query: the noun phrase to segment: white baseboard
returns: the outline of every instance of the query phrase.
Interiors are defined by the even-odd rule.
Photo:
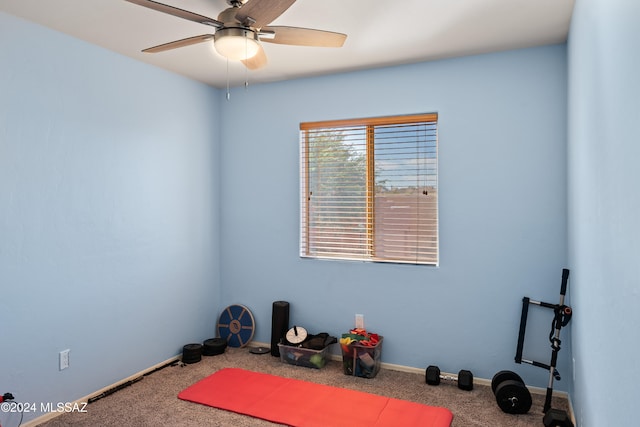
[[[180,355],[178,355],[150,367],[113,384],[105,387],[95,392],[76,400],[70,403],[81,405],[86,404],[90,399],[116,387],[143,376],[146,374],[164,366],[180,360]],[[58,416],[63,414],[63,412],[51,412],[42,415],[21,425],[21,427],[33,427],[57,417]]]
[[[130,376],[118,382],[103,388],[71,403],[85,404],[90,399],[127,382],[138,378],[152,371],[181,359],[179,355],[173,357],[144,370]],[[419,374],[424,375],[425,369],[381,362],[381,369]],[[21,425],[21,427],[34,427],[58,416],[63,413],[54,412],[45,414]],[[569,407],[569,415],[574,425],[577,426],[571,400],[567,392],[561,391],[554,391],[554,395],[567,399]],[[527,386],[532,394],[546,395],[546,388]],[[491,386],[491,380],[487,379],[473,377],[474,384],[478,384]],[[249,347],[270,347],[270,343],[254,342],[250,342]],[[330,354],[329,359],[338,361],[342,361],[342,356],[339,354]],[[452,376],[454,374],[442,372],[442,375]]]

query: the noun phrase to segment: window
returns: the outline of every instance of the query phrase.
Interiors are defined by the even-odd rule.
[[[300,123],[301,157],[301,240],[300,255],[304,257],[363,260],[438,265],[437,113],[417,115],[321,122]]]

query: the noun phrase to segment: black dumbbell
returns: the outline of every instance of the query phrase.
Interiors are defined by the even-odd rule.
[[[503,412],[511,414],[523,414],[528,412],[532,404],[532,396],[519,375],[511,371],[500,371],[493,377],[491,385],[498,405]]]
[[[468,391],[473,390],[473,374],[468,370],[460,370],[457,376],[451,375],[442,375],[438,366],[429,365],[426,370],[425,380],[428,385],[439,385],[441,380],[455,381],[460,389]]]

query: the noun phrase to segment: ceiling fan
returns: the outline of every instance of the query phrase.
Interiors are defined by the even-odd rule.
[[[132,3],[188,20],[216,28],[214,33],[195,36],[144,49],[143,52],[155,53],[213,40],[216,51],[228,59],[239,60],[249,69],[257,69],[267,64],[267,58],[260,42],[302,46],[333,47],[342,47],[347,36],[341,33],[305,28],[285,26],[267,26],[288,9],[297,0],[226,0],[230,7],[221,12],[216,20],[212,18],[151,0],[125,0]]]

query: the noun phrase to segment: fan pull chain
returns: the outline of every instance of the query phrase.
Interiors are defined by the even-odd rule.
[[[226,83],[226,100],[229,101],[230,99],[229,80],[229,60],[227,57],[226,62],[226,74],[227,79]]]
[[[245,67],[245,82],[244,80],[245,91],[248,91],[248,85],[249,87],[248,78],[248,67]]]
[[[249,67],[245,66],[245,83],[244,81],[245,91],[249,90],[248,89],[248,68]],[[248,54],[248,41],[246,37],[245,38],[245,58],[247,58]]]

